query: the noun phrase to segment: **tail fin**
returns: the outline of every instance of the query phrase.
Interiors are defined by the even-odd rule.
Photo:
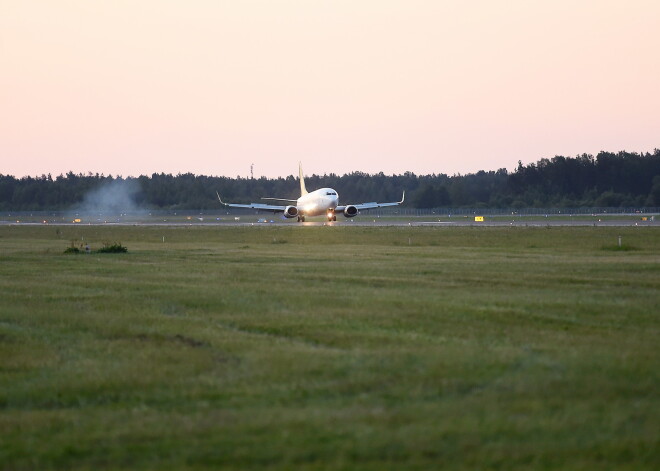
[[[301,162],[299,162],[299,175],[301,192],[301,196],[308,194],[308,191],[306,190],[303,173],[302,166]]]

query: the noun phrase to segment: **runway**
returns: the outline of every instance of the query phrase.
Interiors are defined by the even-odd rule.
[[[88,220],[82,219],[78,222],[56,219],[38,221],[30,218],[7,220],[0,220],[0,225],[19,226],[127,226],[169,226],[192,227],[269,227],[273,226],[282,227],[404,227],[427,228],[482,227],[660,227],[660,221],[655,217],[644,217],[631,216],[587,217],[581,216],[576,218],[564,217],[551,217],[543,218],[535,217],[505,218],[499,217],[475,222],[473,218],[461,217],[431,220],[427,218],[371,218],[365,217],[328,222],[322,220],[299,223],[294,221],[278,219],[267,219],[255,217],[242,217],[238,220],[226,218],[219,218],[202,220],[194,219],[166,219],[149,217],[145,218],[105,220]]]

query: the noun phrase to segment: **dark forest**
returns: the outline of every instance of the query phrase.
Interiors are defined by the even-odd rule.
[[[370,174],[355,172],[343,175],[312,175],[305,178],[307,188],[332,187],[338,191],[341,202],[394,201],[400,199],[402,191],[406,190],[406,206],[417,208],[502,208],[660,207],[660,148],[651,153],[602,152],[595,156],[585,154],[575,157],[558,156],[526,165],[519,162],[516,170],[510,173],[505,169],[450,176],[445,174],[417,175],[409,172],[399,175]],[[227,200],[238,203],[256,201],[261,197],[298,198],[299,186],[297,177],[266,179],[212,177],[188,173],[175,175],[154,173],[150,176],[126,177],[98,174],[75,174],[70,172],[64,175],[16,178],[12,176],[0,174],[0,211],[65,210],[82,206],[89,194],[106,186],[121,184],[130,189],[131,204],[143,209],[211,209],[220,207],[216,197],[216,190]]]

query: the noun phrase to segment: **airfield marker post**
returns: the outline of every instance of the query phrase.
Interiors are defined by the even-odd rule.
[[[618,236],[618,247],[621,247],[622,245],[622,237],[620,236]]]

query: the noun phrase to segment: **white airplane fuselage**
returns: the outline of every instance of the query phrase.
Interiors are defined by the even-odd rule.
[[[338,194],[334,189],[328,188],[322,188],[306,194],[297,199],[297,207],[299,208],[301,215],[312,216],[326,215],[330,212],[333,212],[338,205]]]

